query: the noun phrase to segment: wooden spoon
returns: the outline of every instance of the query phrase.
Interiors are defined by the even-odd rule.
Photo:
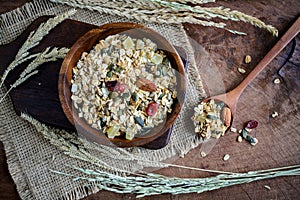
[[[219,95],[210,97],[204,100],[203,101],[203,102],[207,102],[210,100],[215,99],[213,100],[224,102],[230,108],[232,116],[231,121],[232,123],[236,112],[237,103],[240,96],[246,87],[250,84],[252,80],[254,80],[259,73],[271,62],[286,45],[299,33],[300,25],[300,16],[296,21],[275,45],[265,56],[258,64],[248,75],[237,87],[230,91],[224,94]]]

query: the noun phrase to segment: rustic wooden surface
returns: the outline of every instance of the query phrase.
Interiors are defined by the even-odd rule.
[[[237,128],[241,128],[243,123],[250,119],[258,119],[260,124],[255,134],[260,141],[254,148],[245,142],[241,143],[235,142],[237,134],[231,133],[220,139],[208,156],[204,159],[199,156],[199,148],[194,149],[187,154],[184,159],[178,159],[176,163],[190,166],[221,170],[242,172],[250,170],[256,170],[291,165],[300,164],[299,145],[300,147],[299,124],[300,65],[300,50],[299,46],[300,40],[299,36],[289,44],[270,65],[243,93],[238,104],[236,123]],[[255,28],[248,24],[240,23],[229,23],[230,27],[246,31],[249,35],[243,37],[234,35],[222,30],[204,27],[197,25],[185,24],[193,45],[198,55],[199,70],[204,80],[205,87],[210,95],[216,95],[234,88],[246,76],[238,73],[237,68],[241,66],[249,72],[276,42],[278,38],[273,37],[265,31]],[[143,198],[146,199],[252,199],[299,199],[300,193],[300,177],[281,177],[242,185],[234,186],[200,194],[176,195],[159,195]],[[296,0],[278,1],[266,0],[244,1],[218,1],[220,4],[258,17],[267,23],[272,24],[278,28],[281,36],[300,14],[300,2]],[[3,144],[0,143],[0,199],[19,199],[15,186],[9,174],[7,167]],[[166,175],[186,177],[203,177],[211,174],[175,169],[163,169],[158,172]],[[91,200],[108,198],[113,199],[134,199],[134,195],[121,195],[104,191],[102,191],[85,198]],[[0,13],[4,13],[21,5],[29,0],[13,1],[0,0]],[[246,65],[243,61],[246,54],[252,55],[252,62]],[[279,111],[279,117],[274,119],[270,117],[273,111]],[[277,85],[273,84],[274,78],[281,78],[282,84]],[[231,154],[230,159],[226,162],[222,160],[225,153]],[[264,189],[265,185],[271,186],[271,190]],[[208,62],[209,58],[213,61]]]

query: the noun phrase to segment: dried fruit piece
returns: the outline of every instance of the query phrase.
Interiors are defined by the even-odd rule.
[[[256,128],[258,126],[258,122],[255,120],[251,120],[249,121],[248,121],[245,127],[245,128],[252,129]]]
[[[147,108],[146,109],[146,113],[148,116],[152,116],[155,115],[155,114],[157,111],[159,105],[157,103],[153,102],[152,102],[150,103],[149,103]]]
[[[225,126],[230,126],[231,120],[231,110],[227,107],[225,107],[222,109],[221,118]]]
[[[149,80],[145,78],[141,78],[137,80],[136,83],[137,87],[142,90],[151,92],[155,92],[156,90],[157,89],[155,84]]]
[[[126,87],[126,85],[121,83],[118,81],[108,81],[104,83],[106,84],[105,85],[108,89],[108,90],[112,92],[113,91],[115,91],[119,93],[123,93],[125,91]]]
[[[163,59],[162,55],[161,55],[157,53],[155,54],[151,57],[151,62],[157,65],[162,63]]]
[[[117,83],[117,81],[108,81],[106,82],[105,83],[106,88],[107,87],[109,91],[114,91],[114,89]]]
[[[116,136],[120,135],[119,131],[120,127],[115,125],[114,125],[110,127],[107,131],[108,138],[112,138],[111,139],[115,137]]]
[[[121,83],[118,81],[117,80],[117,84],[115,86],[114,91],[115,91],[122,94],[125,90],[126,89],[126,85]]]
[[[134,44],[133,40],[129,37],[128,37],[123,41],[123,45],[126,50],[131,49],[133,49],[135,44]]]

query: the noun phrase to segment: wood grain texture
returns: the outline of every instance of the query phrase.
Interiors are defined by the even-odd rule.
[[[276,58],[267,69],[262,72],[244,92],[240,99],[237,112],[238,123],[236,128],[240,128],[245,121],[254,118],[258,119],[260,124],[255,133],[260,142],[254,147],[246,143],[235,143],[237,134],[229,134],[221,138],[209,155],[204,159],[199,156],[199,148],[194,149],[187,154],[184,159],[179,159],[174,163],[191,166],[222,170],[237,171],[241,172],[296,164],[300,164],[299,149],[300,144],[299,133],[299,90],[300,86],[299,73],[299,63],[300,53],[299,43],[300,39],[298,35]],[[215,28],[203,27],[199,25],[185,24],[186,29],[192,41],[196,53],[199,69],[206,88],[210,95],[216,95],[232,89],[246,77],[237,71],[237,67],[244,67],[248,73],[274,45],[278,39],[264,31],[243,23],[228,23],[229,27],[248,32],[248,36],[244,37],[237,36]],[[159,195],[142,198],[149,200],[161,199],[174,200],[189,200],[193,199],[202,200],[241,199],[242,200],[255,199],[299,199],[300,193],[300,177],[283,177],[282,178],[270,179],[247,184],[234,186],[200,194],[178,195]],[[277,1],[269,0],[217,1],[219,5],[232,8],[258,17],[267,23],[274,24],[279,30],[280,36],[286,31],[300,14],[300,2],[296,0]],[[12,180],[8,180],[9,175],[7,168],[5,155],[0,152],[0,199],[18,199],[18,195]],[[188,177],[204,177],[212,174],[176,169],[163,169],[158,172],[166,175]],[[110,192],[102,191],[84,198],[88,200],[113,199],[135,199],[135,195],[121,195]],[[2,1],[0,3],[14,4],[6,10],[0,5],[0,12],[5,12],[14,8],[13,6],[25,1]],[[244,56],[248,54],[252,56],[252,62],[247,65],[243,62]],[[214,60],[214,65],[209,67],[202,57]],[[274,111],[279,111],[280,117],[274,119],[269,116]],[[230,159],[224,163],[222,159],[225,153],[231,154]],[[280,78],[283,84],[275,85],[271,82],[276,78]],[[264,185],[270,186],[272,190],[267,190]],[[290,54],[290,60],[283,66]],[[5,152],[0,144],[1,152]]]
[[[264,69],[268,67],[269,63],[273,61],[273,60],[290,42],[293,39],[297,36],[300,30],[300,17],[298,17],[298,18],[293,24],[271,49],[259,62],[254,68],[238,86],[226,93],[215,96],[211,96],[206,99],[202,101],[206,102],[213,99],[219,101],[223,102],[230,108],[232,117],[234,118],[236,113],[237,105],[239,99],[241,95],[246,88]],[[247,64],[251,62],[245,62]]]

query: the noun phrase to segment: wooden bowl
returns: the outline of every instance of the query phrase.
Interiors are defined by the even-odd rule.
[[[60,72],[58,85],[59,97],[63,111],[68,119],[77,129],[79,136],[82,136],[91,141],[107,145],[115,145],[119,147],[129,147],[140,146],[148,143],[163,135],[173,124],[178,116],[185,98],[185,72],[183,63],[175,48],[162,36],[158,33],[142,25],[131,23],[111,23],[89,31],[75,42],[66,56],[62,64]],[[71,90],[72,70],[80,58],[83,52],[89,52],[99,40],[103,39],[110,35],[114,35],[125,31],[128,36],[136,38],[148,38],[157,44],[158,49],[162,49],[165,53],[170,61],[171,65],[177,72],[177,99],[175,99],[172,108],[172,112],[167,117],[165,122],[155,127],[148,133],[142,136],[133,138],[132,140],[126,140],[125,137],[116,137],[113,139],[109,139],[103,132],[93,128],[86,123],[84,119],[79,118],[75,108],[73,108],[71,97]]]

